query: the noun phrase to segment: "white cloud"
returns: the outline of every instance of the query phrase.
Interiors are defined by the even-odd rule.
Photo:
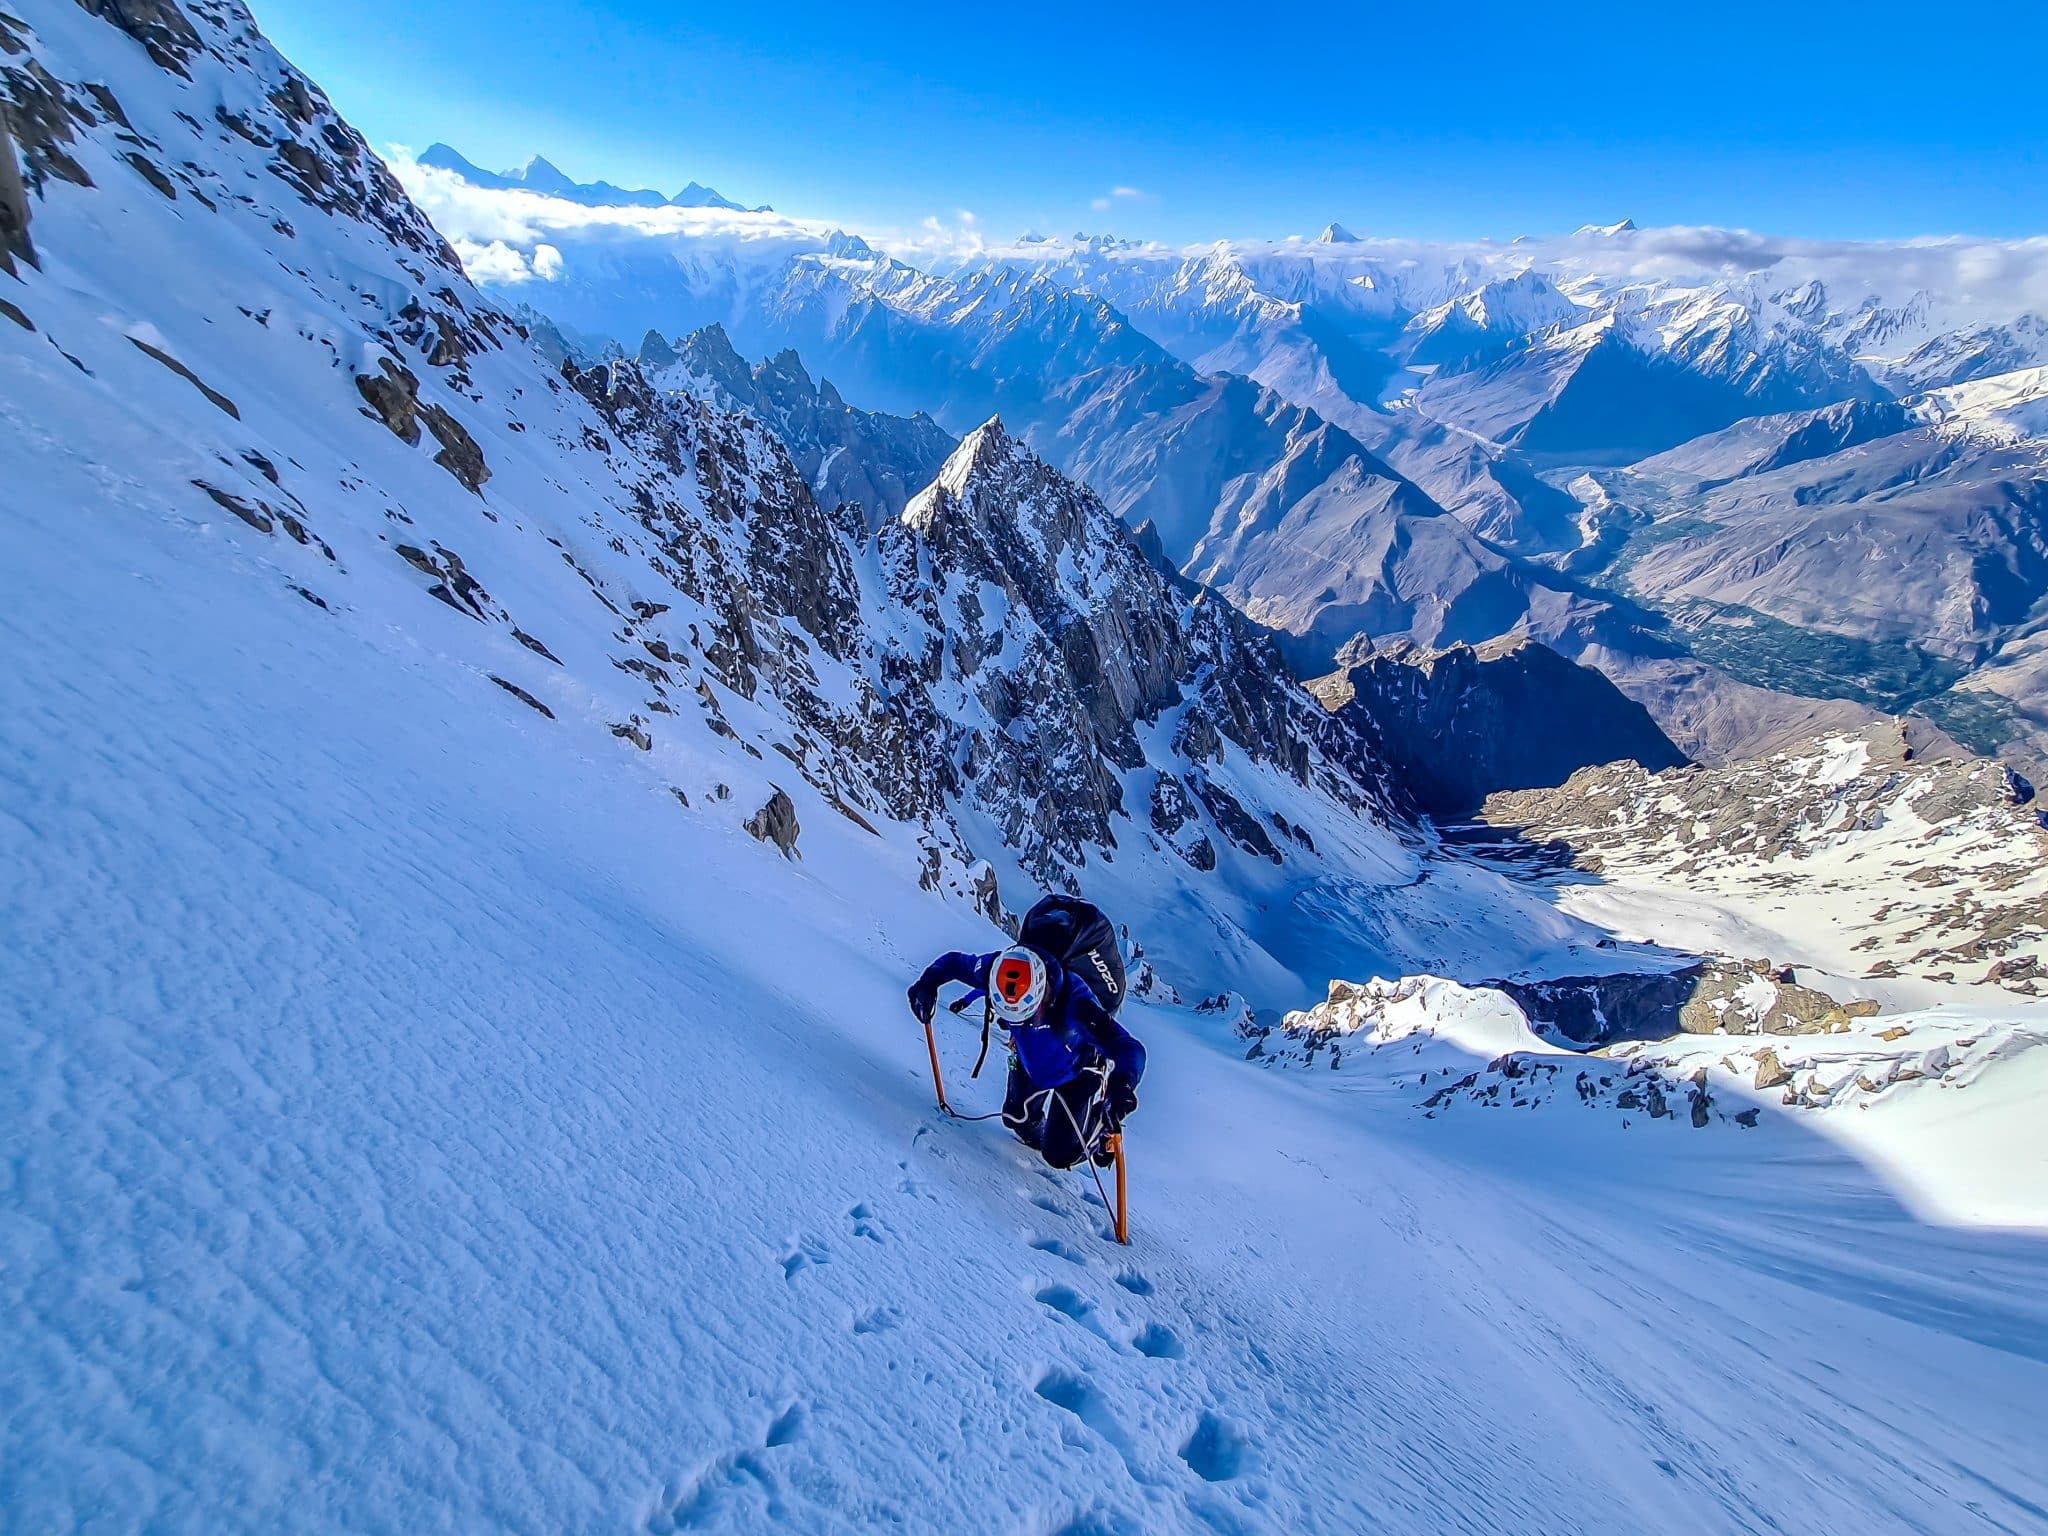
[[[1112,206],[1111,199],[1106,197],[1097,197],[1091,201],[1091,208],[1097,212],[1108,211]]]
[[[501,239],[482,244],[457,236],[452,242],[465,269],[476,283],[497,286],[516,285],[530,280],[535,274],[526,256]]]
[[[1143,197],[1144,193],[1133,187],[1120,185],[1112,188],[1111,197],[1119,199],[1137,199]]]
[[[545,281],[555,281],[562,273],[563,261],[561,251],[551,244],[541,243],[536,246],[531,258],[531,264],[534,275]]]
[[[733,244],[777,244],[808,248],[820,245],[831,232],[829,224],[791,219],[772,212],[758,213],[707,208],[655,207],[592,207],[523,190],[477,188],[448,171],[423,166],[395,147],[390,153],[390,167],[413,199],[452,242],[499,243],[530,249],[549,236],[588,239],[676,236]]]

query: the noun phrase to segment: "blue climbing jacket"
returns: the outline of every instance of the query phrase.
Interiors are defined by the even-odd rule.
[[[1103,1057],[1134,1087],[1143,1074],[1146,1058],[1145,1047],[1102,1007],[1085,981],[1043,955],[1051,975],[1047,1001],[1033,1021],[1020,1025],[998,1020],[1008,1032],[1017,1061],[1034,1086],[1041,1089],[1061,1086]],[[935,987],[953,982],[981,989],[998,952],[983,954],[951,952],[936,959],[921,978]]]

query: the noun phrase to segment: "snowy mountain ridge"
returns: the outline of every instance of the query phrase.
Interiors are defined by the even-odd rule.
[[[436,143],[418,154],[418,165],[450,172],[472,186],[501,191],[523,191],[593,207],[664,207],[709,208],[736,212],[773,213],[766,205],[750,210],[693,180],[672,197],[648,189],[628,190],[605,182],[577,183],[539,155],[532,156],[517,170],[495,173],[481,170],[447,145]]]
[[[1265,1530],[2020,1529],[2048,1499],[2033,1446],[2048,1357],[2043,1258],[2031,1236],[1936,1225],[1879,1155],[1909,1105],[1954,1191],[1999,1157],[2020,1198],[1956,1218],[2040,1221],[2038,1116],[1983,1117],[2001,1144],[1971,1144],[1967,1125],[2041,1053],[1999,1057],[1961,1095],[1887,1094],[1870,1148],[1843,1148],[1788,1105],[1742,1136],[1640,1137],[1613,1116],[1417,1114],[1398,1073],[1259,1072],[1234,1028],[1341,975],[1564,978],[1683,959],[1572,915],[1551,887],[1458,853],[1412,813],[1380,745],[1296,688],[1270,639],[1122,527],[1123,506],[1066,476],[999,400],[879,526],[829,495],[828,452],[873,453],[879,487],[902,425],[835,409],[806,363],[743,369],[755,402],[661,386],[653,360],[541,354],[419,208],[235,0],[12,1],[0,18],[1,165],[0,373],[0,584],[0,1167],[0,1315],[10,1394],[0,1421],[0,1522],[35,1530],[978,1530],[994,1518],[1042,1536]],[[1123,1012],[1152,1057],[1129,1133],[1134,1242],[1115,1245],[1093,1185],[932,1108],[934,1065],[968,1112],[993,1110],[1001,1072],[970,1077],[974,1033],[943,1016],[932,1066],[903,987],[932,954],[985,947],[1045,883],[1076,883],[1126,925],[1152,980]],[[977,340],[1100,347],[1104,453],[1133,390],[1159,435],[1254,432],[1253,482],[1309,474],[1332,510],[1418,492],[1301,407],[1245,381],[1205,382],[1099,305],[1028,282],[985,287],[1003,313]],[[528,291],[583,258],[507,230],[493,272]],[[772,214],[585,208],[599,222],[767,228]],[[857,313],[847,357],[909,314],[880,302]],[[1408,505],[1395,531],[1440,527],[1460,549],[1453,517]]]
[[[1876,505],[1818,518],[1800,511],[1796,555],[1760,581],[1694,577],[1689,562],[1635,558],[1673,530],[1719,519],[1691,490],[1638,495],[1624,468],[1790,412],[1858,410],[2048,363],[2048,287],[2036,243],[1957,240],[1858,245],[1768,238],[1742,232],[1594,226],[1573,236],[1443,245],[1369,239],[1216,243],[1185,250],[1086,234],[1002,243],[870,240],[784,218],[591,234],[586,209],[517,204],[517,250],[502,240],[512,197],[401,166],[478,271],[497,271],[573,331],[598,338],[719,323],[748,356],[792,348],[865,407],[930,415],[958,435],[995,413],[1136,525],[1151,521],[1174,562],[1288,635],[1297,664],[1319,672],[1355,633],[1440,645],[1524,632],[1610,674],[1689,752],[1714,757],[1783,744],[1803,732],[1917,710],[1976,749],[2041,762],[2040,671],[2030,630],[2002,619],[1956,650],[1953,621],[1915,622],[1878,639],[1953,655],[1967,675],[1890,662],[1827,668],[1838,634],[1814,622],[1840,575],[1824,521],[1885,519]],[[2039,478],[2029,464],[2015,515],[1963,527],[1971,558],[2013,570],[2015,599],[2041,595],[2026,507]],[[1895,463],[1949,528],[2005,481],[1950,494],[1938,457]],[[1760,644],[1734,630],[1753,607],[1797,630]],[[1344,452],[1295,455],[1288,444],[1319,429],[1343,435]],[[1699,598],[1712,592],[1732,623],[1696,629]],[[2010,425],[2014,447],[2039,443],[2031,415]],[[1756,555],[1744,530],[1726,540],[1747,570]],[[1300,434],[1273,432],[1283,409],[1302,413]],[[1424,588],[1442,594],[1447,615],[1413,599]],[[530,268],[541,243],[551,252],[545,281]],[[1761,607],[1739,589],[1772,587]]]

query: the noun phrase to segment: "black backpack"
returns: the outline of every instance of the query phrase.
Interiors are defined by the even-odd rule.
[[[1040,899],[1023,918],[1018,942],[1048,957],[1084,981],[1103,1008],[1114,1016],[1126,996],[1127,982],[1125,967],[1114,927],[1101,909],[1078,897],[1054,894]]]

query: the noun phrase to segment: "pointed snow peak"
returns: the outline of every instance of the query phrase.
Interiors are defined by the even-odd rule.
[[[842,230],[835,230],[826,238],[825,255],[836,259],[865,261],[874,259],[874,249],[861,237]]]
[[[816,387],[796,349],[785,347],[766,360],[755,373],[757,378],[787,386],[794,393],[806,399],[816,394]]]
[[[678,355],[671,344],[654,329],[650,328],[643,337],[635,359],[645,368],[659,369],[671,366],[679,360]]]
[[[577,195],[590,190],[581,187],[558,168],[540,155],[533,155],[518,170],[506,173],[507,179],[534,191],[576,199]]]
[[[1583,225],[1574,232],[1575,236],[1589,236],[1614,237],[1637,232],[1637,227],[1631,218],[1625,218],[1619,222],[1604,226],[1591,224]]]
[[[934,481],[905,505],[902,522],[930,535],[948,507],[984,500],[1017,500],[1016,495],[983,497],[974,494],[984,487],[999,491],[1021,471],[1038,465],[1035,457],[1009,434],[998,415],[965,436],[942,465]]]
[[[942,468],[938,480],[958,495],[974,474],[995,468],[1026,452],[1006,430],[998,414],[967,435]]]
[[[750,370],[721,325],[714,322],[691,333],[678,343],[679,360],[694,378],[735,400],[749,393]]]
[[[730,211],[745,211],[740,204],[722,195],[714,189],[693,180],[672,198],[666,200],[670,205],[679,207],[708,208]]]
[[[416,164],[448,171],[473,182],[489,176],[446,143],[436,142],[418,154]]]
[[[1328,245],[1359,243],[1359,237],[1340,223],[1333,221],[1324,228],[1316,238],[1316,243]]]

